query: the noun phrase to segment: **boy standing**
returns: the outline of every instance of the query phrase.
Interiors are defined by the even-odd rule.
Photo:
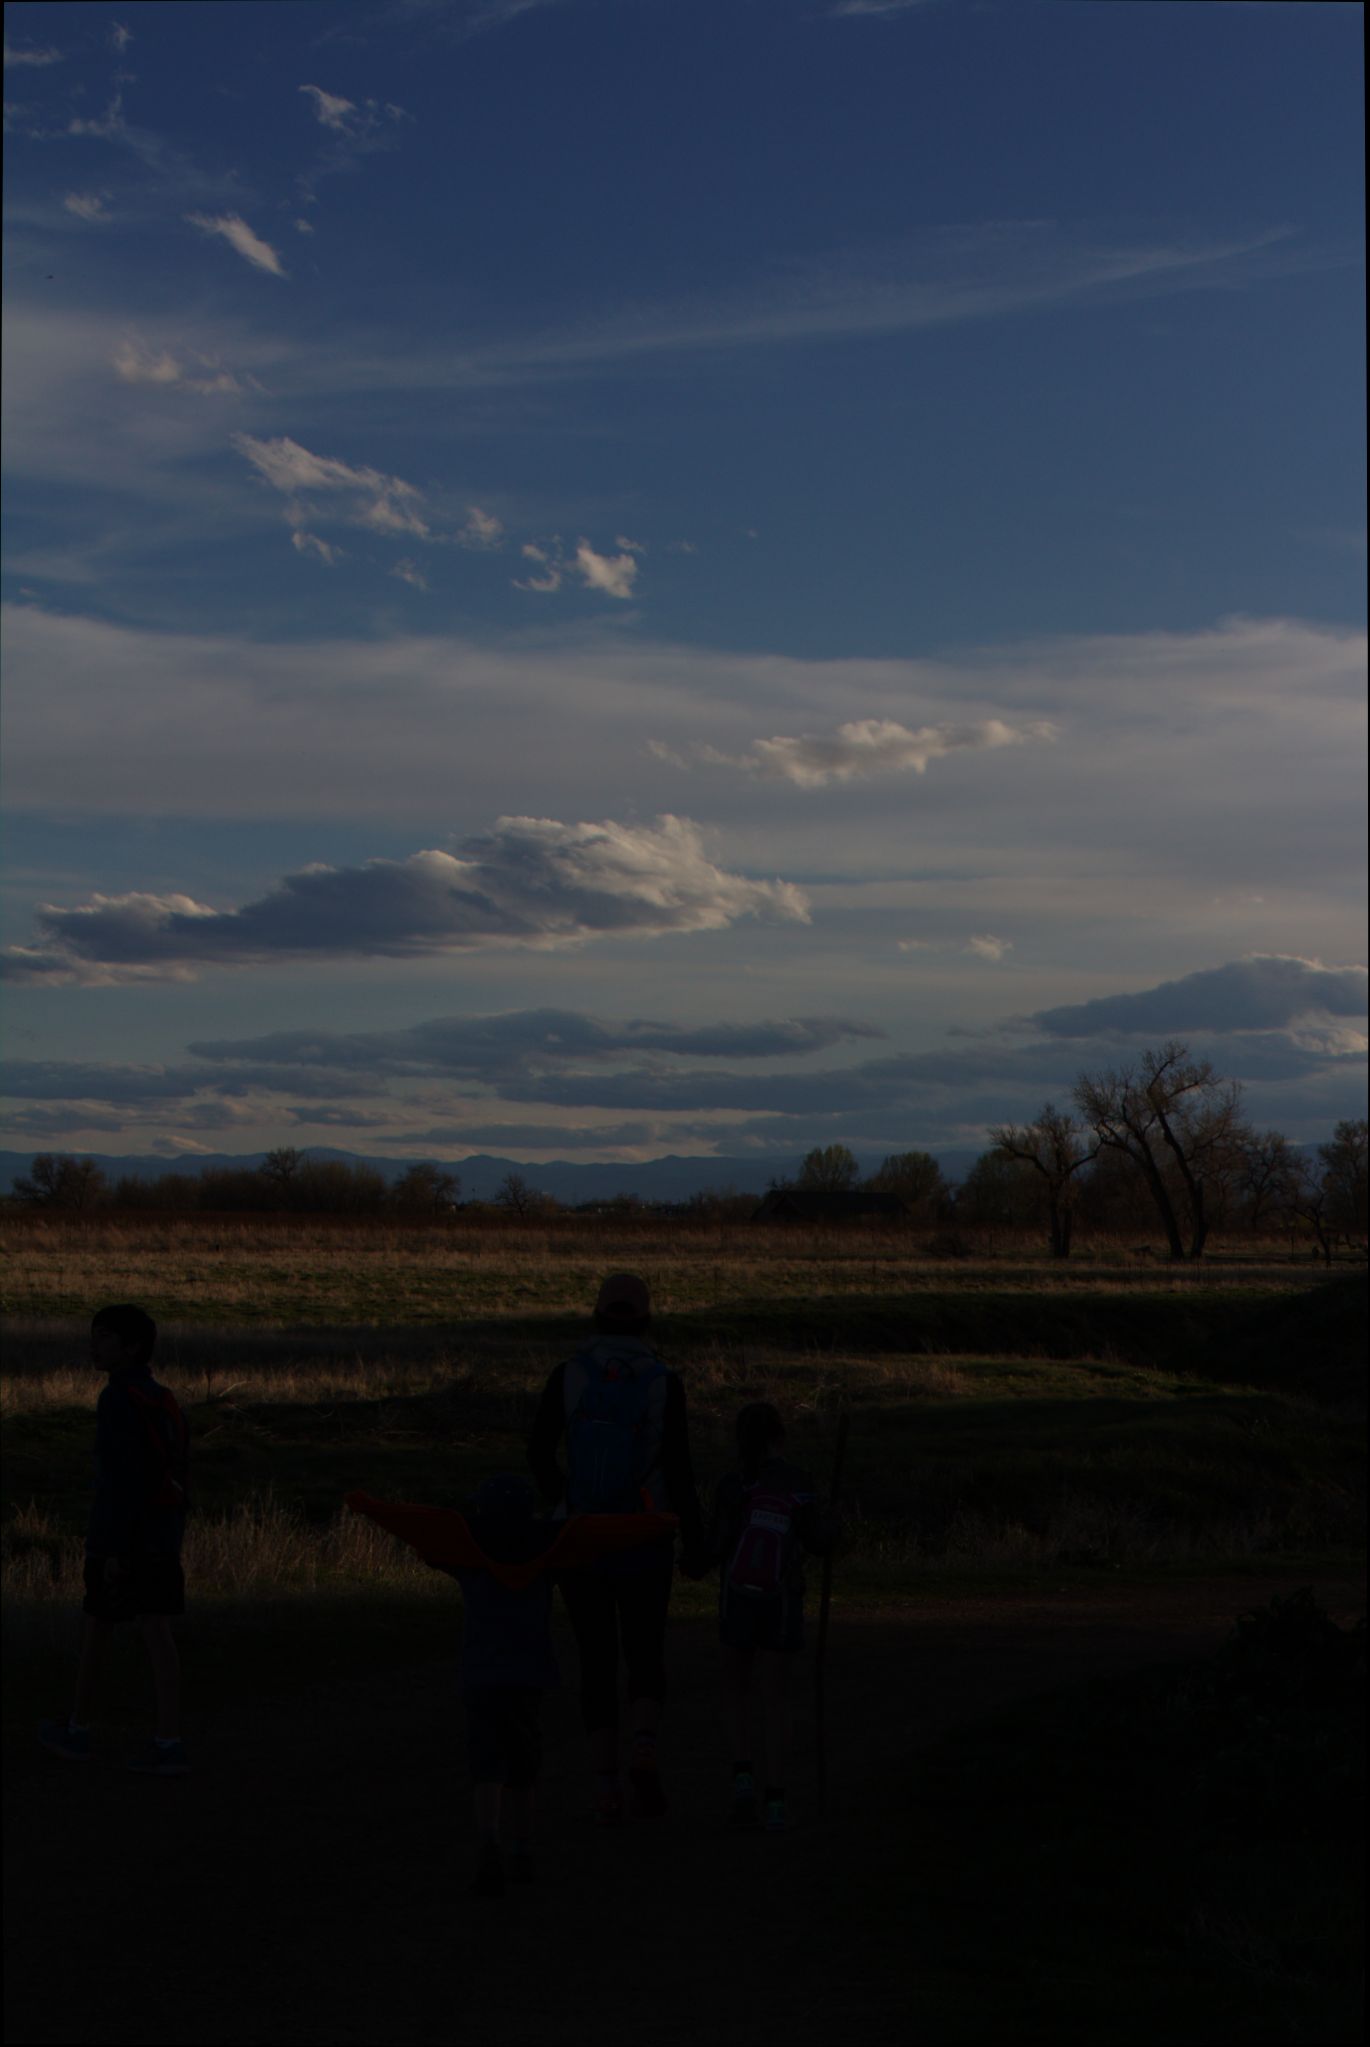
[[[835,1530],[822,1516],[813,1475],[789,1463],[783,1456],[785,1433],[779,1412],[767,1402],[743,1407],[737,1418],[738,1470],[724,1475],[716,1489],[707,1548],[709,1561],[720,1565],[719,1636],[722,1645],[734,1755],[732,1824],[781,1832],[786,1826],[785,1787],[789,1738],[789,1676],[803,1645],[804,1552],[822,1554],[832,1546]],[[759,1812],[749,1724],[753,1686],[758,1677],[763,1715],[765,1777]]]
[[[345,1504],[403,1538],[427,1563],[458,1578],[465,1606],[460,1675],[478,1842],[473,1895],[495,1898],[504,1892],[505,1869],[499,1845],[502,1818],[511,1834],[511,1873],[517,1882],[532,1880],[534,1795],[541,1762],[541,1710],[544,1693],[559,1682],[550,1631],[552,1572],[573,1571],[608,1553],[671,1539],[675,1518],[653,1514],[575,1517],[565,1522],[536,1516],[534,1487],[519,1474],[501,1474],[483,1481],[466,1513],[377,1501],[361,1491],[347,1494]]]
[[[181,1776],[190,1769],[179,1726],[179,1659],[171,1627],[172,1618],[184,1613],[184,1581],[180,1558],[188,1496],[188,1431],[184,1415],[170,1390],[155,1381],[150,1370],[157,1325],[141,1308],[127,1304],[100,1309],[91,1321],[90,1362],[109,1376],[97,1403],[94,1495],[86,1539],[84,1619],[74,1704],[69,1719],[42,1722],[38,1740],[52,1753],[72,1762],[91,1760],[89,1723],[113,1625],[136,1621],[152,1666],[157,1716],[155,1737],[126,1767],[146,1775]]]

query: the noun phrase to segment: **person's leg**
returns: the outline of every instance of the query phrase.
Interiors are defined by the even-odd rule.
[[[530,1876],[534,1825],[534,1786],[541,1768],[542,1752],[541,1714],[544,1694],[538,1689],[520,1688],[512,1699],[504,1779],[504,1810],[514,1853],[517,1875]]]
[[[666,1692],[664,1641],[672,1582],[673,1564],[669,1563],[617,1581],[619,1618],[627,1672],[628,1718],[633,1745],[654,1759]]]
[[[728,1722],[735,1764],[751,1759],[750,1713],[754,1652],[724,1644],[722,1650]]]
[[[601,1798],[617,1795],[619,1764],[618,1693],[617,1676],[618,1651],[613,1588],[608,1581],[584,1570],[562,1574],[559,1583],[577,1645],[580,1667],[580,1700],[583,1725],[587,1734],[591,1766],[596,1773]]]
[[[659,1774],[658,1741],[666,1690],[664,1639],[671,1586],[670,1563],[619,1580],[619,1615],[627,1673],[628,1713],[631,1741],[630,1785],[634,1810],[640,1816],[661,1816],[667,1809]]]
[[[535,1795],[534,1785],[530,1783],[504,1787],[504,1809],[507,1814],[509,1831],[516,1848],[531,1847],[534,1829]]]
[[[159,1741],[172,1741],[180,1739],[180,1663],[170,1618],[163,1614],[145,1614],[139,1617],[138,1625],[152,1667],[156,1704],[156,1734]]]
[[[482,1844],[498,1842],[502,1800],[502,1785],[497,1781],[485,1781],[475,1784],[473,1794],[474,1810],[477,1835]]]
[[[777,1649],[758,1650],[760,1690],[765,1720],[764,1740],[766,1764],[766,1803],[783,1799],[789,1750],[789,1670],[792,1658],[787,1652]]]
[[[78,1727],[88,1727],[103,1668],[112,1628],[110,1622],[84,1614],[73,1708],[71,1718]]]

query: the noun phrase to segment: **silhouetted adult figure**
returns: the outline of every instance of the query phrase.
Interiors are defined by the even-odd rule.
[[[593,1339],[553,1371],[545,1386],[528,1443],[528,1463],[553,1514],[660,1511],[679,1516],[683,1567],[696,1575],[702,1567],[703,1529],[689,1452],[685,1395],[681,1378],[662,1363],[648,1340],[651,1314],[649,1288],[636,1274],[617,1273],[604,1280],[595,1303]],[[637,1816],[657,1816],[667,1810],[658,1767],[658,1736],[666,1690],[664,1638],[673,1574],[673,1541],[669,1538],[601,1561],[559,1581],[579,1650],[581,1708],[596,1774],[596,1818],[607,1826],[624,1818],[619,1735],[619,1659],[626,1664],[630,1746],[628,1779],[631,1809]],[[558,1459],[564,1437],[566,1470]]]

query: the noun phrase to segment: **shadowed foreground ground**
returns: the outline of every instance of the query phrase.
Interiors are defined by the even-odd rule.
[[[549,1701],[538,1885],[479,1905],[465,1894],[473,1850],[451,1660],[206,1711],[192,1698],[185,1730],[198,1768],[189,1780],[146,1783],[112,1767],[117,1749],[84,1771],[43,1756],[19,1724],[7,1728],[7,2040],[11,2043],[235,2043],[478,2043],[478,2047],[687,2047],[783,2039],[798,2046],[891,2037],[940,2042],[1325,2040],[1315,2018],[1257,2018],[1233,2008],[1230,1979],[1208,1977],[1188,1954],[1157,1953],[1123,1901],[1106,1960],[1018,1938],[1023,1842],[1007,1862],[996,1857],[995,1826],[1023,1835],[1023,1815],[945,1794],[943,1740],[1038,1694],[1213,1650],[1240,1612],[1308,1579],[1227,1578],[1160,1585],[927,1598],[834,1624],[830,1663],[830,1813],[820,1824],[799,1768],[789,1836],[733,1838],[723,1825],[728,1759],[709,1624],[674,1623],[669,1648],[674,1689],[665,1755],[671,1817],[608,1836],[593,1829],[570,1687]],[[1342,1622],[1363,1610],[1359,1582],[1318,1578],[1317,1597]],[[1040,1840],[1042,1882],[1058,1882],[1079,1837]],[[808,1763],[810,1723],[806,1685],[797,1745]],[[1063,1896],[1091,1883],[1090,1869],[1070,1868]]]

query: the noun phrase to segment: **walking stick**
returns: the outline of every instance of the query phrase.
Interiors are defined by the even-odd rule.
[[[830,1608],[833,1561],[833,1550],[831,1542],[823,1559],[814,1677],[815,1691],[815,1720],[818,1804],[820,1817],[825,1813],[827,1785],[825,1703],[825,1667]],[[844,1393],[843,1405],[839,1418],[829,1495],[829,1515],[835,1515],[848,1432],[849,1414]],[[835,1526],[831,1532],[835,1540]]]

